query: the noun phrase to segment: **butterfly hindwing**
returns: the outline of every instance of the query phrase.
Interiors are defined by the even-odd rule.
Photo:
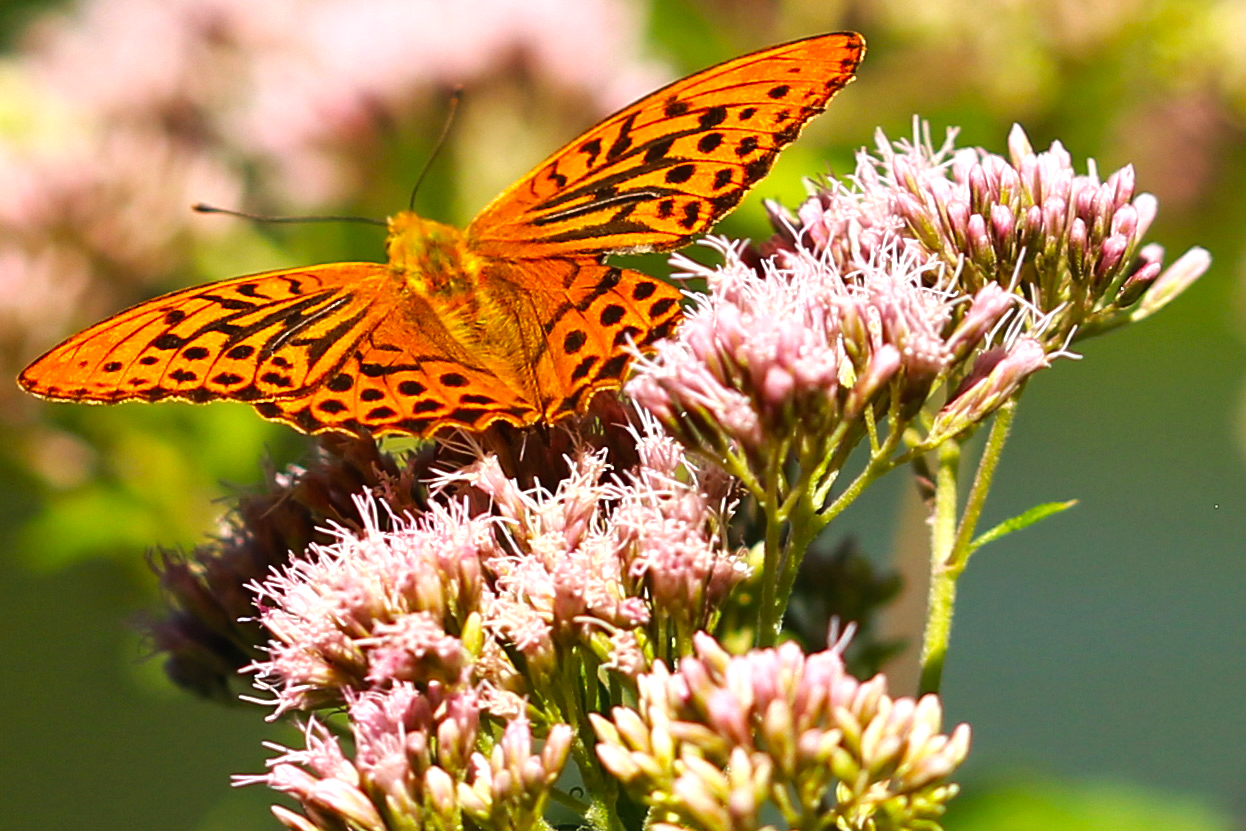
[[[395,432],[429,435],[450,427],[478,431],[499,420],[521,427],[541,421],[552,423],[584,410],[596,391],[618,388],[633,354],[629,346],[643,347],[672,332],[680,317],[679,291],[645,274],[589,261],[552,259],[509,265],[498,263],[481,276],[475,291],[481,305],[498,324],[483,331],[456,331],[441,324],[452,317],[446,310],[420,309],[423,300],[408,297],[412,307],[396,310],[358,343],[353,354],[321,386],[304,394],[255,403],[262,416],[314,433],[332,430],[374,433]]]
[[[844,32],[803,39],[736,58],[673,83],[614,114],[566,145],[488,205],[467,228],[469,243],[481,253],[507,258],[589,255],[620,251],[673,250],[707,229],[730,210],[768,172],[778,152],[792,142],[809,119],[823,111],[834,94],[851,80],[865,49],[860,34]]]
[[[557,259],[518,262],[490,282],[490,290],[497,292],[508,282],[534,287],[525,291],[534,324],[527,349],[535,397],[546,421],[553,422],[583,410],[597,391],[620,388],[626,370],[634,354],[633,347],[643,348],[672,333],[681,316],[680,292],[671,285],[642,273],[584,259],[577,260]]]
[[[515,329],[512,319],[494,317],[492,326],[470,326],[480,314],[475,304],[439,303],[433,298],[407,291],[401,302],[355,345],[351,353],[322,384],[301,394],[257,403],[256,408],[264,417],[292,425],[305,432],[345,431],[378,434],[389,432],[429,435],[446,426],[477,431],[500,419],[518,426],[532,424],[541,417],[515,357],[498,351],[496,333]],[[469,305],[472,313],[455,315],[456,305]]]

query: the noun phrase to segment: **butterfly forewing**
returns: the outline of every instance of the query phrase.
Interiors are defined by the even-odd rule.
[[[619,111],[568,144],[489,204],[468,227],[468,240],[479,252],[500,257],[538,257],[646,250],[669,250],[685,244],[726,214],[768,172],[778,152],[794,140],[807,120],[824,110],[831,97],[851,80],[864,51],[864,40],[855,33],[835,33],[776,46],[720,64],[676,82]]]
[[[344,263],[253,275],[175,292],[132,307],[66,340],[26,368],[18,380],[27,391],[51,399],[110,403],[128,400],[181,399],[199,401],[225,399],[249,401],[296,393],[321,382],[387,310],[377,299],[376,285],[390,279],[387,267],[376,263]]]

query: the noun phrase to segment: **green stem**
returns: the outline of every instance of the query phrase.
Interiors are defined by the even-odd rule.
[[[778,473],[772,473],[769,478],[765,498],[761,503],[765,524],[765,531],[761,602],[758,611],[756,639],[758,647],[764,648],[774,645],[777,641],[779,620],[776,616],[776,587],[782,554],[782,534],[784,519],[780,514],[777,486]]]
[[[955,438],[942,443],[938,450],[938,467],[936,472],[934,512],[932,525],[930,553],[931,561],[930,586],[926,621],[921,657],[920,694],[937,693],[940,687],[943,667],[950,636],[956,589],[956,574],[949,570],[948,564],[956,536],[957,497],[961,449],[960,443]]]
[[[584,816],[597,831],[625,831],[616,806],[618,795],[616,781],[604,773],[593,749],[595,733],[586,714],[588,689],[595,689],[597,661],[586,658],[582,651],[571,649],[559,663],[560,671],[558,679],[553,683],[548,699],[555,708],[557,717],[574,728],[576,738],[572,744],[572,756],[580,773],[586,793],[590,795],[590,807]]]
[[[549,792],[551,801],[564,807],[572,811],[582,817],[587,816],[590,810],[590,803],[584,801],[572,796],[566,792],[553,787]]]
[[[873,482],[899,463],[890,457],[901,438],[900,431],[892,430],[877,451],[873,452],[867,466],[857,475],[831,504],[818,512],[817,522],[819,531],[845,509]]]
[[[963,571],[972,552],[971,546],[982,510],[1015,416],[1018,400],[1014,397],[1001,406],[996,414],[982,454],[974,480],[967,498],[964,512],[947,563],[948,570],[958,577]]]

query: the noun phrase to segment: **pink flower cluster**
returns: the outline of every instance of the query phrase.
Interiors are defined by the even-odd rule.
[[[941,733],[942,710],[936,696],[893,699],[886,694],[883,676],[862,683],[845,672],[841,654],[844,644],[807,656],[793,643],[733,657],[706,633],[695,636],[695,656],[685,657],[673,671],[661,662],[639,679],[636,707],[615,707],[608,717],[590,716],[599,739],[597,753],[605,767],[654,812],[651,828],[671,831],[763,828],[777,814],[789,828],[915,828],[938,817],[957,788],[944,780],[967,756],[971,731],[962,723],[950,735]]]
[[[932,148],[929,140],[891,144],[880,133],[875,156],[862,151],[853,177],[823,186],[793,216],[777,205],[768,206],[778,233],[761,248],[762,257],[742,257],[739,248],[720,244],[726,263],[711,270],[681,258],[677,264],[709,282],[709,295],[698,299],[675,338],[660,344],[654,357],[640,361],[627,391],[687,445],[722,461],[741,452],[754,472],[802,447],[839,459],[879,421],[902,431],[924,410],[930,416],[921,445],[928,448],[981,422],[1019,391],[1028,377],[1065,351],[1070,340],[1148,316],[1186,288],[1210,263],[1205,250],[1193,249],[1162,273],[1158,246],[1140,244],[1157,208],[1149,194],[1135,195],[1133,171],[1127,167],[1100,181],[1096,173],[1075,175],[1069,154],[1056,142],[1047,152],[1035,153],[1018,126],[1009,137],[1010,160],[979,149]]]
[[[295,829],[338,827],[320,818],[325,812],[363,828],[408,827],[395,819],[453,829],[465,816],[491,827],[533,827],[573,747],[571,725],[586,723],[575,686],[606,673],[627,686],[658,657],[671,658],[696,630],[712,625],[723,599],[746,574],[739,556],[724,540],[730,512],[725,476],[702,477],[651,421],[636,436],[639,465],[623,473],[612,472],[602,452],[581,451],[567,461],[570,471],[555,492],[517,486],[490,455],[440,478],[440,494],[418,518],[380,517],[384,506],[368,493],[355,498],[364,526],[357,532],[337,527],[335,542],[314,545],[263,581],[252,584],[261,624],[269,636],[265,659],[252,665],[257,687],[273,696],[274,715],[344,706],[355,741],[354,758],[347,758],[322,722],[311,720],[305,750],[284,750],[265,775],[242,780],[265,783],[298,798],[305,815],[277,811],[284,823]]]
[[[1136,192],[1134,169],[1129,165],[1101,180],[1092,159],[1087,174],[1076,173],[1069,152],[1056,140],[1047,151],[1035,152],[1020,125],[1014,125],[1008,137],[1008,158],[977,148],[954,148],[954,130],[938,150],[926,139],[892,142],[879,132],[874,156],[862,150],[849,188],[833,184],[806,202],[798,212],[798,227],[777,209],[771,211],[784,225],[769,250],[792,248],[798,242],[828,255],[843,268],[865,268],[887,245],[896,245],[923,263],[933,261],[956,273],[954,288],[968,295],[990,284],[1002,284],[1030,302],[1043,318],[1047,349],[1064,346],[1071,335],[1087,336],[1138,318],[1139,305],[1147,304],[1146,315],[1158,308],[1155,297],[1145,300],[1158,283],[1169,300],[1204,272],[1210,263],[1206,251],[1196,248],[1185,254],[1161,277],[1162,247],[1141,243],[1159,208],[1153,195]]]
[[[760,269],[746,265],[735,248],[724,246],[725,265],[705,270],[683,260],[709,282],[710,290],[688,314],[675,338],[659,344],[654,357],[641,360],[626,390],[686,445],[726,456],[734,446],[750,457],[764,456],[781,443],[799,445],[802,436],[825,437],[860,427],[863,414],[888,402],[908,418],[926,401],[936,383],[979,353],[987,336],[1014,307],[1017,299],[997,284],[982,287],[972,299],[930,283],[934,266],[920,264],[891,245],[874,262],[853,272],[843,272],[830,260],[800,249],[762,261]]]
[[[438,683],[429,684],[425,693],[409,682],[398,682],[388,689],[348,694],[346,712],[353,742],[353,758],[344,753],[340,741],[322,722],[312,719],[305,730],[305,749],[276,748],[281,753],[270,760],[268,774],[234,778],[238,785],[261,783],[297,799],[305,815],[274,805],[274,815],[293,831],[316,831],[343,827],[373,831],[407,828],[462,829],[464,815],[483,827],[537,827],[548,801],[550,789],[568,760],[572,734],[567,724],[551,725],[539,752],[534,752],[532,728],[522,714],[509,721],[489,753],[480,751],[481,728],[478,703],[471,690],[453,691]]]

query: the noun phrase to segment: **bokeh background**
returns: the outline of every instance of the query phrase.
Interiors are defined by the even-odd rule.
[[[279,266],[380,256],[380,232],[355,225],[266,226],[188,211],[195,201],[271,213],[351,213],[378,218],[403,207],[443,122],[451,88],[466,90],[451,138],[415,198],[419,213],[461,225],[496,192],[595,119],[664,82],[719,60],[781,40],[849,27],[864,32],[871,48],[859,76],[719,231],[758,239],[766,234],[760,198],[800,201],[803,176],[851,169],[852,152],[882,127],[892,137],[911,135],[915,113],[930,121],[936,137],[959,125],[961,143],[1003,152],[1009,125],[1021,122],[1037,148],[1059,139],[1083,169],[1091,156],[1105,174],[1129,162],[1162,208],[1150,235],[1174,257],[1196,243],[1213,252],[1213,269],[1170,309],[1143,324],[1083,344],[1084,359],[1043,372],[1028,389],[983,527],[1041,501],[1079,498],[1080,506],[980,552],[963,580],[944,690],[948,718],[973,723],[974,745],[949,829],[1246,829],[1246,361],[1242,270],[1246,217],[1246,3],[1241,0],[786,0],[463,0],[88,0],[82,3],[23,1],[0,3],[0,374],[5,379],[65,335],[129,304],[172,288]],[[306,453],[308,441],[236,404],[93,407],[43,404],[0,382],[0,824],[6,829],[273,829],[267,791],[229,788],[229,774],[260,770],[272,732],[258,707],[208,705],[171,688],[137,632],[141,615],[159,604],[144,554],[155,546],[190,547],[217,528],[225,497]],[[862,501],[830,530],[855,536],[881,562],[903,563],[921,529],[908,484],[899,477]],[[911,601],[889,620],[890,631],[912,635]],[[892,670],[901,692],[912,672],[904,657]]]

